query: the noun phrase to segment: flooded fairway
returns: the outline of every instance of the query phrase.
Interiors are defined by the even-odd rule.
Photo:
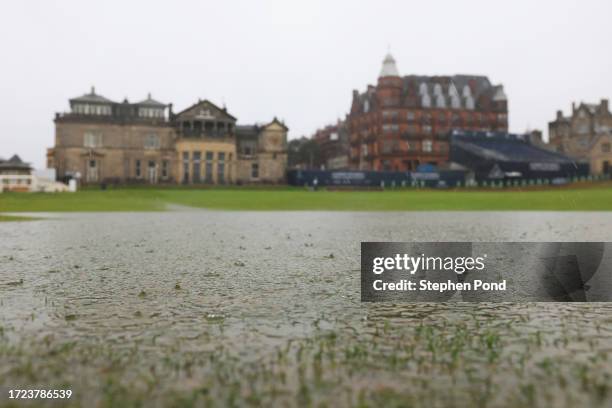
[[[73,389],[73,397],[67,402],[76,406],[324,405],[405,406],[609,406],[612,402],[612,307],[605,304],[361,304],[360,299],[360,241],[610,241],[612,228],[612,213],[535,213],[416,212],[406,213],[176,211],[159,213],[105,213],[55,214],[44,220],[0,224],[0,406],[8,403],[7,388]]]

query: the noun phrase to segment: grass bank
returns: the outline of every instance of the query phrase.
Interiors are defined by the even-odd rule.
[[[561,188],[510,190],[428,190],[404,189],[381,191],[308,191],[301,188],[216,188],[196,189],[174,188],[122,188],[103,191],[90,189],[76,193],[50,194],[3,193],[0,197],[0,212],[108,211],[163,211],[169,203],[199,208],[233,210],[251,210],[256,211],[277,210],[384,211],[423,211],[427,210],[462,211],[524,211],[535,210],[558,211],[612,211],[612,183],[607,183],[575,185]]]
[[[0,222],[6,222],[25,221],[34,220],[38,218],[29,217],[17,216],[4,215],[0,214]]]

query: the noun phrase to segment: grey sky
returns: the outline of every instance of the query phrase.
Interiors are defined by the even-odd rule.
[[[13,0],[0,3],[0,157],[7,157],[15,152],[38,167],[44,166],[46,148],[53,145],[53,114],[68,109],[68,98],[86,93],[93,84],[99,93],[113,100],[142,100],[150,91],[157,100],[173,103],[177,112],[201,98],[225,105],[240,123],[269,121],[274,115],[285,120],[290,129],[290,138],[311,134],[315,129],[344,115],[349,109],[352,89],[364,89],[368,83],[374,83],[389,45],[402,74],[485,74],[495,83],[502,83],[509,98],[510,130],[520,132],[528,127],[545,129],[558,108],[567,112],[573,100],[595,102],[612,96],[612,2],[607,0],[575,1],[493,1],[489,0],[451,1],[201,1],[43,1]]]

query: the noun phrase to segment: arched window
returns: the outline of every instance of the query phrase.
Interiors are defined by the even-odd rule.
[[[422,107],[426,107],[427,108],[431,107],[431,97],[426,93],[422,95],[421,99],[421,103]]]
[[[445,108],[446,106],[446,102],[444,97],[442,94],[438,94],[436,97],[436,107],[439,108]]]

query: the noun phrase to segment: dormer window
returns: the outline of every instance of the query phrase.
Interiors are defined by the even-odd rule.
[[[364,113],[368,113],[370,109],[369,99],[368,101],[367,98],[364,102],[363,109],[364,109]]]
[[[434,95],[439,96],[443,95],[442,94],[442,86],[438,83],[434,85],[433,91]]]
[[[471,96],[471,88],[467,85],[466,84],[463,88],[462,95],[465,98],[467,98]]]
[[[85,104],[82,103],[73,105],[73,113],[79,114],[92,115],[111,115],[111,106],[105,105]]]
[[[439,108],[445,108],[446,106],[446,102],[444,97],[442,94],[438,94],[436,97],[436,107]]]
[[[420,95],[424,95],[428,94],[428,90],[427,85],[426,83],[421,83],[419,87],[419,93]]]
[[[163,109],[146,107],[140,107],[138,111],[138,113],[140,117],[149,118],[162,118],[164,117],[164,113]]]
[[[466,109],[470,110],[474,110],[475,109],[475,105],[474,100],[471,96],[469,96],[465,98],[465,105]]]
[[[431,97],[427,94],[423,94],[421,100],[422,107],[426,107],[427,108],[431,107]]]
[[[460,109],[461,105],[458,95],[454,94],[452,94],[451,97],[451,107],[454,109]]]

